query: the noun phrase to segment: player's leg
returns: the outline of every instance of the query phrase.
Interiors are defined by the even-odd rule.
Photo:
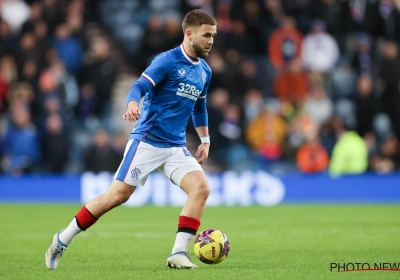
[[[109,188],[106,192],[95,198],[82,207],[70,224],[63,232],[61,232],[59,237],[60,241],[67,245],[70,244],[76,235],[92,226],[100,217],[110,210],[122,204],[128,200],[134,191],[136,187],[127,184],[118,180],[113,180]]]
[[[204,172],[199,170],[195,170],[188,173],[183,177],[181,181],[180,186],[187,194],[188,198],[181,212],[181,216],[185,216],[192,217],[196,219],[200,220],[204,212],[206,201],[210,193],[210,191]]]
[[[90,227],[104,214],[113,208],[127,201],[137,186],[143,186],[147,180],[148,174],[157,168],[168,156],[168,151],[150,145],[137,140],[129,140],[126,147],[124,157],[111,185],[107,192],[97,197],[88,203],[80,210],[72,221],[64,231],[59,234],[55,234],[50,247],[46,254],[46,264],[49,269],[55,269],[61,256],[76,235]]]
[[[53,237],[51,244],[45,255],[45,260],[46,266],[50,269],[56,269],[59,261],[67,247],[80,232],[84,231],[93,225],[100,217],[113,208],[118,206],[127,201],[134,191],[136,187],[127,184],[118,180],[114,180],[111,184],[110,188],[103,194],[95,198],[82,207],[65,230],[60,233],[56,233]]]
[[[197,265],[193,264],[187,254],[187,249],[191,239],[195,236],[200,225],[200,220],[203,214],[206,202],[210,192],[204,172],[202,170],[198,170],[198,166],[192,166],[192,170],[188,173],[185,174],[178,185],[187,193],[188,197],[179,217],[178,224],[178,230],[173,248],[170,256],[167,260],[167,267],[184,268],[197,268]],[[184,172],[189,170],[190,166],[177,169],[172,175],[171,178],[174,183],[176,182],[176,174],[179,178],[179,172]]]

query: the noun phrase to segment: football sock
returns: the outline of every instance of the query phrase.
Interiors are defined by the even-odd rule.
[[[97,218],[92,215],[86,207],[87,206],[83,206],[79,212],[77,214],[72,221],[64,231],[60,233],[59,238],[60,241],[66,244],[70,244],[77,234],[78,234],[83,231],[84,231],[94,224],[97,220]]]
[[[179,218],[178,227],[178,231],[177,233],[175,242],[172,250],[172,254],[178,252],[183,251],[187,251],[188,246],[191,240],[196,233],[200,225],[200,220],[197,219],[192,217],[184,216],[180,216]]]
[[[59,240],[63,243],[67,245],[68,245],[72,242],[76,235],[83,231],[78,227],[75,216],[74,218],[71,222],[66,229],[59,234]]]

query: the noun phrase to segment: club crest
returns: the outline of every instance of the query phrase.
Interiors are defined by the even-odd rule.
[[[203,84],[206,82],[207,78],[207,76],[205,72],[202,72],[202,78]]]
[[[139,176],[141,173],[140,169],[136,167],[131,171],[131,175],[132,179],[138,180]]]

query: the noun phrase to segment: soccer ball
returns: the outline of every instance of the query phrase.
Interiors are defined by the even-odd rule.
[[[197,258],[202,262],[208,264],[216,264],[221,262],[226,259],[229,253],[230,249],[230,244],[227,237],[221,230],[215,229],[207,229],[198,234],[194,242],[194,252]]]

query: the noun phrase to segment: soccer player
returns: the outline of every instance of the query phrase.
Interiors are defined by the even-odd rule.
[[[211,77],[211,69],[203,59],[207,57],[212,46],[217,30],[215,19],[205,11],[194,10],[187,13],[182,24],[184,39],[180,46],[158,55],[131,88],[127,96],[127,110],[123,115],[123,120],[137,121],[127,144],[123,159],[108,190],[82,207],[65,230],[54,235],[50,246],[45,255],[46,266],[50,269],[56,269],[60,259],[68,246],[79,233],[89,228],[105,213],[127,201],[137,186],[145,185],[148,174],[157,169],[188,194],[188,198],[178,218],[178,229],[172,251],[166,262],[167,267],[182,269],[199,268],[188,258],[187,247],[200,226],[200,222],[210,190],[204,173],[200,165],[208,158],[210,139],[208,132],[208,118],[206,108],[206,96]],[[186,128],[191,115],[201,142],[195,155],[200,158],[196,160],[184,146]],[[145,95],[142,111],[139,110],[139,101]]]

